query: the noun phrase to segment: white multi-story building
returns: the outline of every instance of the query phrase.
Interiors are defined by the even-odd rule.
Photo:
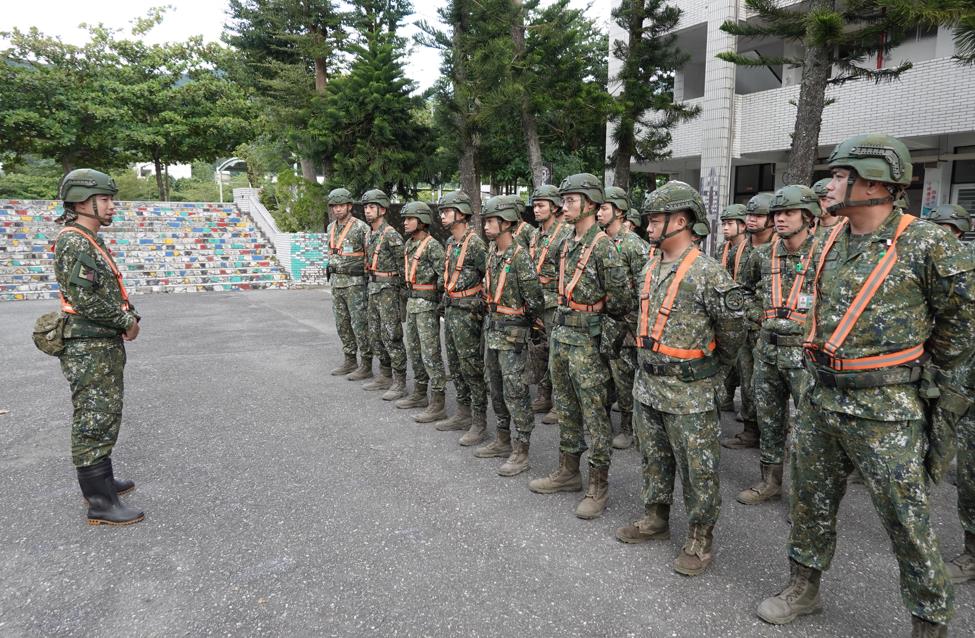
[[[723,21],[754,18],[741,0],[671,0],[684,11],[676,32],[680,48],[691,58],[675,77],[675,98],[702,108],[700,116],[674,128],[670,158],[659,162],[633,164],[633,171],[666,174],[700,187],[713,219],[730,202],[744,203],[755,193],[779,188],[787,162],[794,125],[802,70],[779,66],[740,67],[715,58],[716,53],[729,50],[751,55],[803,57],[799,45],[774,39],[741,38],[724,33],[719,28]],[[864,62],[877,68],[893,67],[908,59],[914,66],[897,81],[878,85],[866,79],[827,88],[827,99],[834,101],[824,110],[816,177],[827,176],[823,162],[836,144],[851,136],[871,132],[887,133],[903,140],[911,151],[914,164],[914,182],[908,192],[912,212],[921,214],[942,203],[959,203],[975,214],[975,67],[960,65],[950,58],[955,53],[951,29],[921,30],[887,55]],[[626,39],[626,33],[611,21],[609,42]],[[610,78],[615,77],[621,63],[611,55],[609,64]],[[607,135],[607,151],[612,152],[611,131]]]

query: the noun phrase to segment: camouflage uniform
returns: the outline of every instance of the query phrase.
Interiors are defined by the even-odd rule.
[[[364,265],[365,245],[370,226],[351,215],[344,224],[334,221],[329,224],[326,233],[329,259],[328,270],[330,277],[334,318],[345,356],[355,357],[359,351],[366,357],[372,357],[369,341],[367,301],[367,282]]]
[[[86,237],[91,237],[111,260],[109,251],[101,237],[77,223],[68,223],[66,227],[84,233],[84,237],[73,231],[62,231],[56,242],[54,259],[55,275],[64,298],[74,311],[66,320],[64,350],[60,357],[62,371],[71,388],[73,408],[71,443],[72,461],[77,468],[91,466],[110,458],[121,424],[124,392],[123,375],[126,358],[122,335],[139,317],[128,303],[124,302],[118,281],[102,255]]]
[[[559,260],[562,242],[573,234],[573,226],[558,219],[546,230],[540,229],[534,237],[529,248],[529,253],[544,294],[544,310],[542,316],[545,331],[541,336],[541,347],[538,356],[543,359],[545,370],[538,382],[544,393],[551,393],[551,377],[548,370],[549,340],[554,328],[553,322],[558,302],[557,283]]]
[[[483,366],[483,339],[482,331],[484,307],[481,294],[451,298],[450,293],[456,294],[480,288],[486,265],[486,248],[483,239],[469,227],[460,242],[451,237],[447,240],[444,281],[448,291],[444,298],[445,308],[445,334],[447,358],[450,372],[456,391],[458,404],[469,407],[476,415],[486,411],[486,386]],[[461,270],[457,272],[456,268],[464,241],[468,244]]]
[[[521,220],[516,228],[512,232],[513,239],[522,246],[526,251],[534,241],[539,231],[535,226],[523,220]]]
[[[409,292],[406,314],[406,339],[410,361],[416,383],[430,388],[432,392],[441,393],[445,390],[446,378],[441,351],[440,326],[438,307],[444,288],[442,266],[444,262],[444,251],[442,245],[430,235],[423,240],[409,239],[405,244],[404,257],[413,276],[408,273],[404,274]],[[418,261],[414,258],[424,240],[427,244]],[[417,286],[432,286],[431,290],[414,289]]]
[[[403,237],[383,220],[379,228],[368,233],[366,244],[366,262],[369,273],[368,294],[368,329],[371,340],[371,350],[379,358],[381,367],[389,367],[397,374],[406,374],[406,355],[404,347],[400,298],[400,291],[403,284],[402,274],[403,262]]]
[[[609,358],[609,363],[616,390],[621,419],[621,428],[625,432],[631,429],[626,425],[632,423],[634,371],[637,359],[635,337],[637,329],[637,320],[638,308],[634,307],[626,317],[627,329],[618,356]],[[646,263],[649,252],[649,244],[633,232],[622,230],[611,239],[622,260],[628,275],[631,289],[635,288],[639,277]]]

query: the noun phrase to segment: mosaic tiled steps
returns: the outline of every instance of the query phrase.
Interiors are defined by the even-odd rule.
[[[274,258],[273,249],[253,223],[232,204],[119,202],[115,223],[101,232],[114,255],[131,293],[221,291],[288,287],[289,277]],[[53,276],[51,244],[60,228],[52,220],[62,212],[56,202],[41,201],[0,200],[0,300],[57,298],[58,288]]]

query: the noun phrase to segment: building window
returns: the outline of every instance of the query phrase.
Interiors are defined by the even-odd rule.
[[[774,163],[764,164],[744,165],[735,167],[735,182],[734,203],[746,203],[751,197],[760,192],[769,192],[774,191],[775,182],[774,169]]]

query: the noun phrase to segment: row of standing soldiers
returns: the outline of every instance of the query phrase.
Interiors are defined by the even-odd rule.
[[[720,508],[718,465],[721,447],[761,447],[760,479],[736,497],[746,506],[781,497],[784,463],[790,463],[790,580],[784,590],[760,603],[758,616],[778,625],[820,610],[819,584],[835,550],[837,512],[850,473],[858,470],[890,537],[900,566],[902,595],[916,636],[944,636],[953,608],[952,583],[975,579],[975,411],[969,411],[975,376],[971,363],[975,332],[975,257],[957,239],[968,218],[958,207],[937,209],[934,219],[957,233],[904,213],[900,203],[913,174],[909,152],[901,141],[885,135],[861,135],[839,144],[828,161],[833,176],[814,186],[790,185],[725,209],[721,217],[725,240],[713,258],[698,247],[710,230],[702,197],[687,184],[673,181],[647,195],[640,212],[631,209],[625,192],[584,173],[531,195],[538,230],[522,221],[518,196],[492,196],[482,211],[487,246],[471,226],[471,199],[457,190],[439,200],[439,219],[451,234],[444,248],[429,233],[433,212],[424,202],[409,202],[401,212],[408,241],[384,221],[390,199],[374,189],[362,195],[366,224],[351,216],[352,196],[343,188],[328,195],[333,221],[327,230],[334,313],[346,360],[332,373],[361,381],[400,408],[425,408],[414,420],[437,423],[438,430],[466,430],[459,444],[472,447],[484,439],[488,394],[497,420],[494,440],[474,451],[475,456],[505,458],[497,473],[512,477],[529,469],[529,447],[536,410],[560,425],[559,467],[527,485],[538,494],[583,490],[580,459],[588,449],[588,488],[575,513],[586,520],[601,516],[608,500],[608,473],[613,447],[629,447],[632,427],[640,450],[644,516],[615,532],[620,542],[635,543],[668,539],[675,478],[680,476],[689,532],[673,569],[689,577],[703,573],[713,561],[713,534]],[[965,550],[946,567],[929,519],[928,480],[940,481],[955,452],[957,431],[959,510],[965,530]],[[737,385],[741,385],[743,432],[719,444],[719,408],[729,408]],[[535,404],[528,391],[529,351],[549,351]],[[441,316],[451,379],[457,392],[457,413],[448,417],[443,396],[447,379],[441,355]],[[614,440],[609,408],[613,391],[621,413],[620,431]],[[406,394],[407,351],[414,374],[413,393]],[[789,446],[789,396],[798,408]],[[646,227],[649,245],[632,230]],[[372,358],[379,358],[379,375],[373,376]]]

